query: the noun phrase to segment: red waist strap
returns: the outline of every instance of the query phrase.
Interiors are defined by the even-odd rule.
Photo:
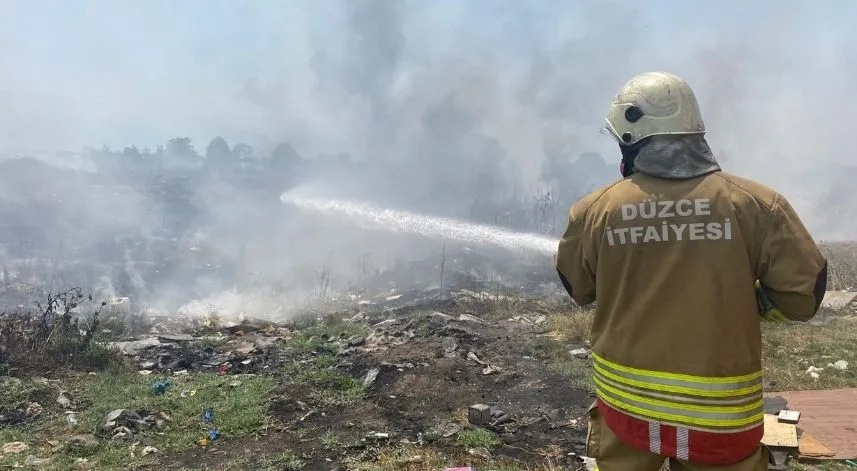
[[[630,446],[668,457],[688,460],[695,463],[714,465],[729,465],[737,463],[747,458],[759,448],[764,432],[764,424],[745,431],[726,433],[716,433],[693,430],[638,419],[612,408],[600,399],[598,399],[598,407],[606,425],[621,439]]]

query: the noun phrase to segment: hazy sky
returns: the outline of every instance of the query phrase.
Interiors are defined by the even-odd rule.
[[[534,177],[547,147],[561,149],[572,157],[584,150],[601,150],[609,160],[617,153],[608,139],[598,133],[609,100],[621,84],[636,73],[664,69],[685,77],[697,91],[710,133],[709,140],[729,170],[774,184],[806,211],[814,204],[819,189],[806,187],[808,171],[826,188],[837,171],[825,176],[827,165],[854,162],[846,143],[853,134],[850,96],[857,79],[857,38],[853,32],[857,3],[849,1],[754,1],[684,2],[664,0],[650,2],[470,0],[395,1],[201,0],[164,1],[0,0],[0,151],[77,150],[85,145],[154,146],[180,134],[192,137],[200,150],[214,135],[263,147],[287,139],[303,155],[347,151],[359,157],[380,153],[407,153],[424,127],[424,110],[453,93],[457,103],[477,115],[481,131],[498,139],[504,150],[522,164],[525,177]]]

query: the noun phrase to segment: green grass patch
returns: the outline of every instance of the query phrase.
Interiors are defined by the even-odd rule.
[[[482,447],[488,449],[495,447],[501,444],[500,440],[495,434],[488,430],[480,428],[471,428],[462,430],[458,433],[457,442],[460,445],[469,448],[473,448]]]
[[[826,325],[819,326],[802,323],[788,324],[763,324],[763,363],[765,379],[777,382],[770,390],[809,390],[857,387],[857,321],[852,318],[839,318]],[[848,361],[848,367],[843,371],[827,365],[841,360]],[[808,374],[807,369],[811,366],[822,368],[817,379]]]
[[[78,427],[68,427],[65,413],[47,404],[45,413],[34,423],[0,430],[0,442],[23,441],[31,447],[29,451],[0,459],[0,467],[21,463],[28,453],[41,458],[54,455],[54,463],[40,468],[51,471],[75,469],[74,459],[83,457],[98,470],[125,470],[131,466],[156,460],[161,454],[184,451],[199,446],[196,441],[205,436],[211,428],[216,427],[220,433],[220,440],[263,433],[268,424],[266,401],[275,387],[274,379],[268,377],[243,375],[219,376],[214,373],[172,377],[173,384],[165,395],[155,395],[152,390],[152,382],[161,378],[124,371],[111,371],[98,375],[68,380],[64,385],[68,391],[67,395],[77,406]],[[157,448],[159,453],[141,456],[142,445],[132,452],[129,443],[102,440],[99,446],[93,449],[70,447],[51,453],[52,444],[65,443],[71,436],[97,432],[105,414],[116,409],[163,412],[170,418],[165,427],[137,432],[136,437]],[[201,420],[204,408],[211,408],[214,414],[214,421],[211,425]],[[17,394],[19,398],[32,394],[33,388]],[[182,390],[187,390],[186,397],[182,397]]]

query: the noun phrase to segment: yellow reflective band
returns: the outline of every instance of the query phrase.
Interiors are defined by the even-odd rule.
[[[762,371],[739,376],[721,377],[707,377],[647,370],[620,365],[606,360],[593,352],[594,380],[598,397],[615,408],[644,419],[675,423],[680,425],[721,432],[729,430],[753,428],[763,420]]]
[[[718,412],[714,411],[702,412],[684,405],[673,404],[667,401],[655,400],[626,393],[608,385],[597,378],[594,378],[598,397],[610,405],[618,409],[634,413],[643,417],[664,421],[708,427],[729,428],[738,428],[757,424],[763,422],[763,400],[758,400],[751,404],[750,410],[745,410],[730,412]]]
[[[763,319],[768,322],[782,323],[791,322],[791,320],[786,317],[779,309],[773,308],[762,314]]]
[[[622,388],[621,385],[614,384],[601,378],[596,375],[594,379],[608,390],[626,398],[655,406],[666,407],[677,409],[684,411],[694,411],[709,414],[735,414],[744,413],[755,410],[763,402],[763,396],[759,394],[749,398],[749,402],[737,405],[727,405],[723,404],[713,405],[707,405],[696,403],[679,402],[668,399],[661,399],[646,395],[645,392],[632,391]]]
[[[691,387],[675,382],[671,384],[665,384],[665,382],[655,382],[639,379],[640,375],[636,378],[625,376],[620,376],[598,364],[598,360],[592,363],[594,370],[599,374],[614,381],[636,387],[664,392],[692,395],[715,398],[731,398],[748,395],[762,391],[762,386],[760,381],[754,381],[754,385],[730,389],[724,388],[720,389],[708,388],[704,389]],[[730,386],[725,384],[719,384],[719,386]]]
[[[601,371],[599,366],[595,365],[595,376],[610,385],[630,393],[674,402],[679,404],[724,405],[742,405],[758,399],[761,395],[761,387],[742,395],[728,396],[714,396],[688,395],[683,391],[673,391],[657,384],[633,384],[629,381]],[[640,383],[636,381],[632,383]]]
[[[682,384],[691,389],[704,392],[715,388],[721,390],[729,390],[729,386],[735,389],[742,389],[758,381],[761,389],[761,381],[762,371],[739,376],[725,377],[707,377],[664,372],[634,368],[621,365],[606,360],[593,352],[591,357],[597,362],[603,364],[613,370],[641,377],[653,378],[663,380],[670,380],[677,384]]]

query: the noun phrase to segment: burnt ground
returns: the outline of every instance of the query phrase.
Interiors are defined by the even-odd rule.
[[[547,457],[569,466],[577,464],[576,454],[582,454],[586,429],[585,411],[593,399],[580,377],[586,373],[586,361],[569,357],[577,366],[558,368],[556,350],[574,346],[553,344],[546,348],[546,317],[533,312],[516,320],[506,320],[519,315],[507,308],[498,311],[482,310],[479,318],[466,313],[476,311],[457,304],[443,314],[417,310],[379,322],[391,313],[359,314],[343,321],[305,331],[297,330],[276,343],[284,348],[276,354],[258,352],[267,359],[278,357],[287,367],[269,404],[271,427],[255,436],[225,440],[213,446],[167,457],[148,469],[242,469],[262,469],[260,459],[287,451],[299,458],[307,470],[362,469],[358,463],[378,462],[379,456],[399,447],[398,469],[434,469],[425,462],[427,452],[467,463],[506,462],[523,466],[541,466]],[[495,407],[495,417],[505,413],[503,424],[482,426],[489,434],[479,433],[468,423],[467,408],[476,403]],[[364,381],[373,368],[378,374],[364,389]],[[239,341],[246,344],[252,335],[244,335]]]

